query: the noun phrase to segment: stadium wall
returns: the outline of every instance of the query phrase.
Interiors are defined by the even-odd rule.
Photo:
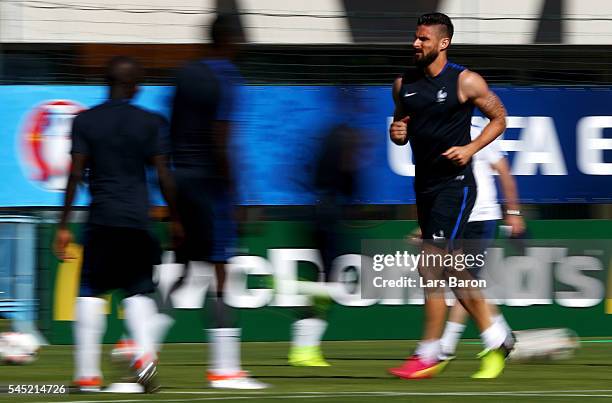
[[[406,43],[410,41],[417,16],[425,12],[440,11],[454,17],[456,28],[455,43],[488,44],[510,44],[515,45],[539,43],[572,44],[612,44],[611,3],[606,0],[517,0],[510,2],[503,0],[437,0],[372,2],[367,0],[318,0],[298,1],[270,0],[174,0],[170,2],[133,0],[128,5],[112,0],[54,0],[22,1],[8,0],[0,3],[0,13],[3,22],[0,26],[0,42],[45,43],[197,43],[203,40],[201,25],[207,26],[218,11],[236,13],[240,16],[245,42],[261,44],[342,44],[365,43]]]

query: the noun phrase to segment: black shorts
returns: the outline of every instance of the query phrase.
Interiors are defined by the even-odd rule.
[[[417,192],[416,196],[418,220],[422,233],[422,237],[425,242],[430,242],[444,249],[453,250],[461,248],[461,241],[464,230],[475,202],[477,190],[473,183],[467,184],[461,180],[453,180],[435,190],[424,192]]]
[[[84,233],[84,245],[83,262],[81,274],[81,283],[80,296],[85,297],[101,295],[113,290],[122,290],[127,298],[132,295],[150,293],[156,289],[152,278],[153,266],[161,263],[161,248],[156,238],[145,229],[105,226],[93,224],[87,224]]]
[[[224,263],[235,254],[237,242],[237,232],[236,225],[232,217],[234,207],[228,191],[218,182],[208,179],[176,172],[178,212],[185,232],[185,239],[176,252],[176,261],[181,264],[190,261],[205,261],[215,263]]]

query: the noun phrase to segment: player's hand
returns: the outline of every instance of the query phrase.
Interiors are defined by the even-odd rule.
[[[390,127],[389,131],[391,140],[396,144],[401,145],[405,145],[407,142],[408,133],[407,135],[407,128],[410,117],[406,116],[400,120],[393,122]]]
[[[454,163],[459,166],[464,166],[468,164],[470,160],[474,153],[473,149],[469,145],[464,146],[455,146],[450,148],[441,155],[445,157]]]
[[[524,233],[525,229],[525,225],[523,217],[519,215],[506,215],[504,220],[505,224],[511,228],[511,237],[515,237],[519,236]]]
[[[59,228],[56,233],[54,239],[53,248],[54,252],[58,259],[62,261],[69,260],[73,258],[73,256],[69,256],[66,252],[68,245],[72,242],[73,238],[72,233],[68,229],[64,228]]]
[[[170,224],[170,228],[172,243],[174,249],[177,249],[184,241],[185,236],[184,231],[182,224],[178,221],[171,221]]]

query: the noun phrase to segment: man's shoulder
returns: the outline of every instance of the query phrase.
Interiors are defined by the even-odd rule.
[[[158,125],[165,124],[165,118],[159,114],[128,102],[125,102],[125,104],[118,107],[109,108],[107,104],[103,103],[81,112],[76,115],[75,120],[77,123],[88,122],[99,122],[100,119],[126,119],[126,113],[130,121],[137,121],[143,123],[148,123]]]
[[[448,61],[446,66],[447,70],[451,71],[455,71],[460,73],[464,71],[467,71],[468,69],[467,67],[453,62],[452,61]]]
[[[457,80],[460,87],[462,91],[474,92],[472,91],[481,92],[488,88],[488,84],[484,78],[478,73],[471,70],[465,69],[459,73]]]
[[[95,120],[97,116],[103,108],[104,104],[105,103],[101,103],[91,107],[91,108],[81,110],[75,115],[74,120],[74,124],[82,124],[91,120]]]
[[[241,84],[244,80],[236,64],[234,64],[231,60],[222,58],[218,59],[203,59],[196,61],[189,62],[179,69],[177,76],[179,80],[190,80],[202,78],[210,80],[227,80],[232,83],[237,84]]]
[[[165,122],[165,118],[160,114],[156,112],[146,109],[137,105],[129,104],[128,103],[127,108],[130,114],[134,115],[134,117],[143,121],[149,122],[153,124],[162,124]]]
[[[196,76],[207,75],[211,73],[208,65],[202,61],[189,61],[181,66],[178,70],[178,74],[177,75],[179,78],[184,77],[191,77]]]

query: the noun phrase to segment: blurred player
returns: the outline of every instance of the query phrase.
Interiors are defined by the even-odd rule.
[[[351,202],[357,186],[357,160],[361,139],[358,131],[351,123],[351,117],[355,116],[355,111],[350,111],[350,105],[354,106],[354,102],[350,100],[351,94],[343,94],[338,116],[345,121],[335,126],[325,134],[315,162],[314,188],[317,200],[312,221],[314,232],[314,242],[317,249],[321,252],[325,284],[317,284],[305,285],[312,300],[312,306],[300,310],[302,317],[292,325],[292,343],[289,355],[289,364],[296,366],[326,367],[330,365],[325,361],[320,347],[321,341],[327,327],[327,314],[330,303],[329,288],[331,279],[329,278],[334,258],[340,255],[350,242],[346,232],[342,230],[342,223],[346,215],[347,207]]]
[[[206,261],[214,264],[217,280],[216,295],[213,301],[215,328],[209,330],[211,366],[207,376],[211,386],[216,388],[259,389],[267,386],[251,378],[241,369],[240,356],[240,329],[236,327],[230,308],[224,303],[223,296],[226,263],[236,249],[236,225],[233,219],[234,209],[234,174],[231,169],[229,148],[238,100],[236,96],[237,86],[241,80],[238,70],[231,61],[235,54],[239,30],[235,17],[218,15],[211,28],[212,47],[206,59],[189,63],[179,71],[176,81],[176,90],[173,102],[171,124],[172,158],[177,183],[179,214],[184,225],[186,238],[182,248],[177,251],[177,263],[184,263],[186,271],[190,261]]]
[[[476,200],[462,237],[466,240],[466,253],[474,255],[484,254],[487,248],[493,244],[496,234],[498,220],[504,217],[504,222],[510,229],[512,236],[521,236],[525,230],[525,224],[521,215],[516,183],[511,173],[507,160],[500,149],[498,141],[493,141],[474,155],[472,162],[472,166],[478,189]],[[441,341],[442,359],[451,359],[454,355],[457,344],[464,330],[468,314],[461,304],[456,304],[451,308]],[[509,334],[511,330],[501,313],[494,304],[490,306],[494,321],[501,324]],[[502,215],[502,210],[497,197],[494,172],[497,172],[501,190],[505,200],[505,214]],[[475,277],[479,277],[482,267],[472,269],[472,273]],[[472,140],[479,134],[477,130],[473,130]]]
[[[393,97],[395,102],[394,121],[389,129],[392,142],[403,145],[410,141],[416,168],[415,185],[419,225],[422,230],[424,253],[430,257],[459,252],[461,238],[476,197],[476,185],[470,162],[473,155],[500,135],[505,129],[505,109],[498,97],[490,91],[484,79],[479,75],[447,60],[447,52],[453,33],[453,25],[447,15],[432,12],[419,17],[413,44],[415,67],[396,79],[393,86]],[[447,312],[441,280],[454,276],[463,279],[470,274],[465,271],[443,268],[435,264],[419,266],[419,271],[424,283],[434,285],[425,289],[425,322],[423,339],[412,356],[401,367],[390,369],[391,373],[404,379],[415,379],[433,376],[443,368],[445,362],[440,362],[440,341]],[[495,378],[502,372],[508,352],[504,344],[507,333],[503,326],[492,321],[488,306],[479,290],[472,287],[453,288],[458,299],[474,319],[480,330],[485,349],[482,355],[481,368],[473,377],[478,378]],[[470,140],[470,124],[474,105],[490,120],[478,138]]]
[[[99,390],[102,383],[100,364],[101,341],[106,328],[104,308],[106,303],[101,296],[115,289],[123,290],[126,324],[140,349],[132,365],[137,382],[150,391],[155,388],[156,354],[150,321],[157,313],[156,303],[148,296],[155,288],[152,279],[152,266],[159,263],[160,247],[149,231],[149,202],[145,173],[146,165],[155,165],[161,189],[174,219],[172,227],[174,237],[181,237],[182,229],[178,222],[174,199],[174,186],[166,165],[166,159],[160,145],[159,133],[163,123],[162,118],[129,103],[137,91],[141,75],[140,67],[133,59],[117,56],[108,64],[107,79],[109,87],[109,100],[77,115],[72,126],[72,166],[66,190],[64,207],[55,239],[54,249],[60,259],[72,258],[66,250],[73,237],[67,227],[67,221],[78,186],[87,170],[91,201],[88,221],[84,234],[84,248],[80,293],[76,303],[75,342],[75,383],[81,390]]]

